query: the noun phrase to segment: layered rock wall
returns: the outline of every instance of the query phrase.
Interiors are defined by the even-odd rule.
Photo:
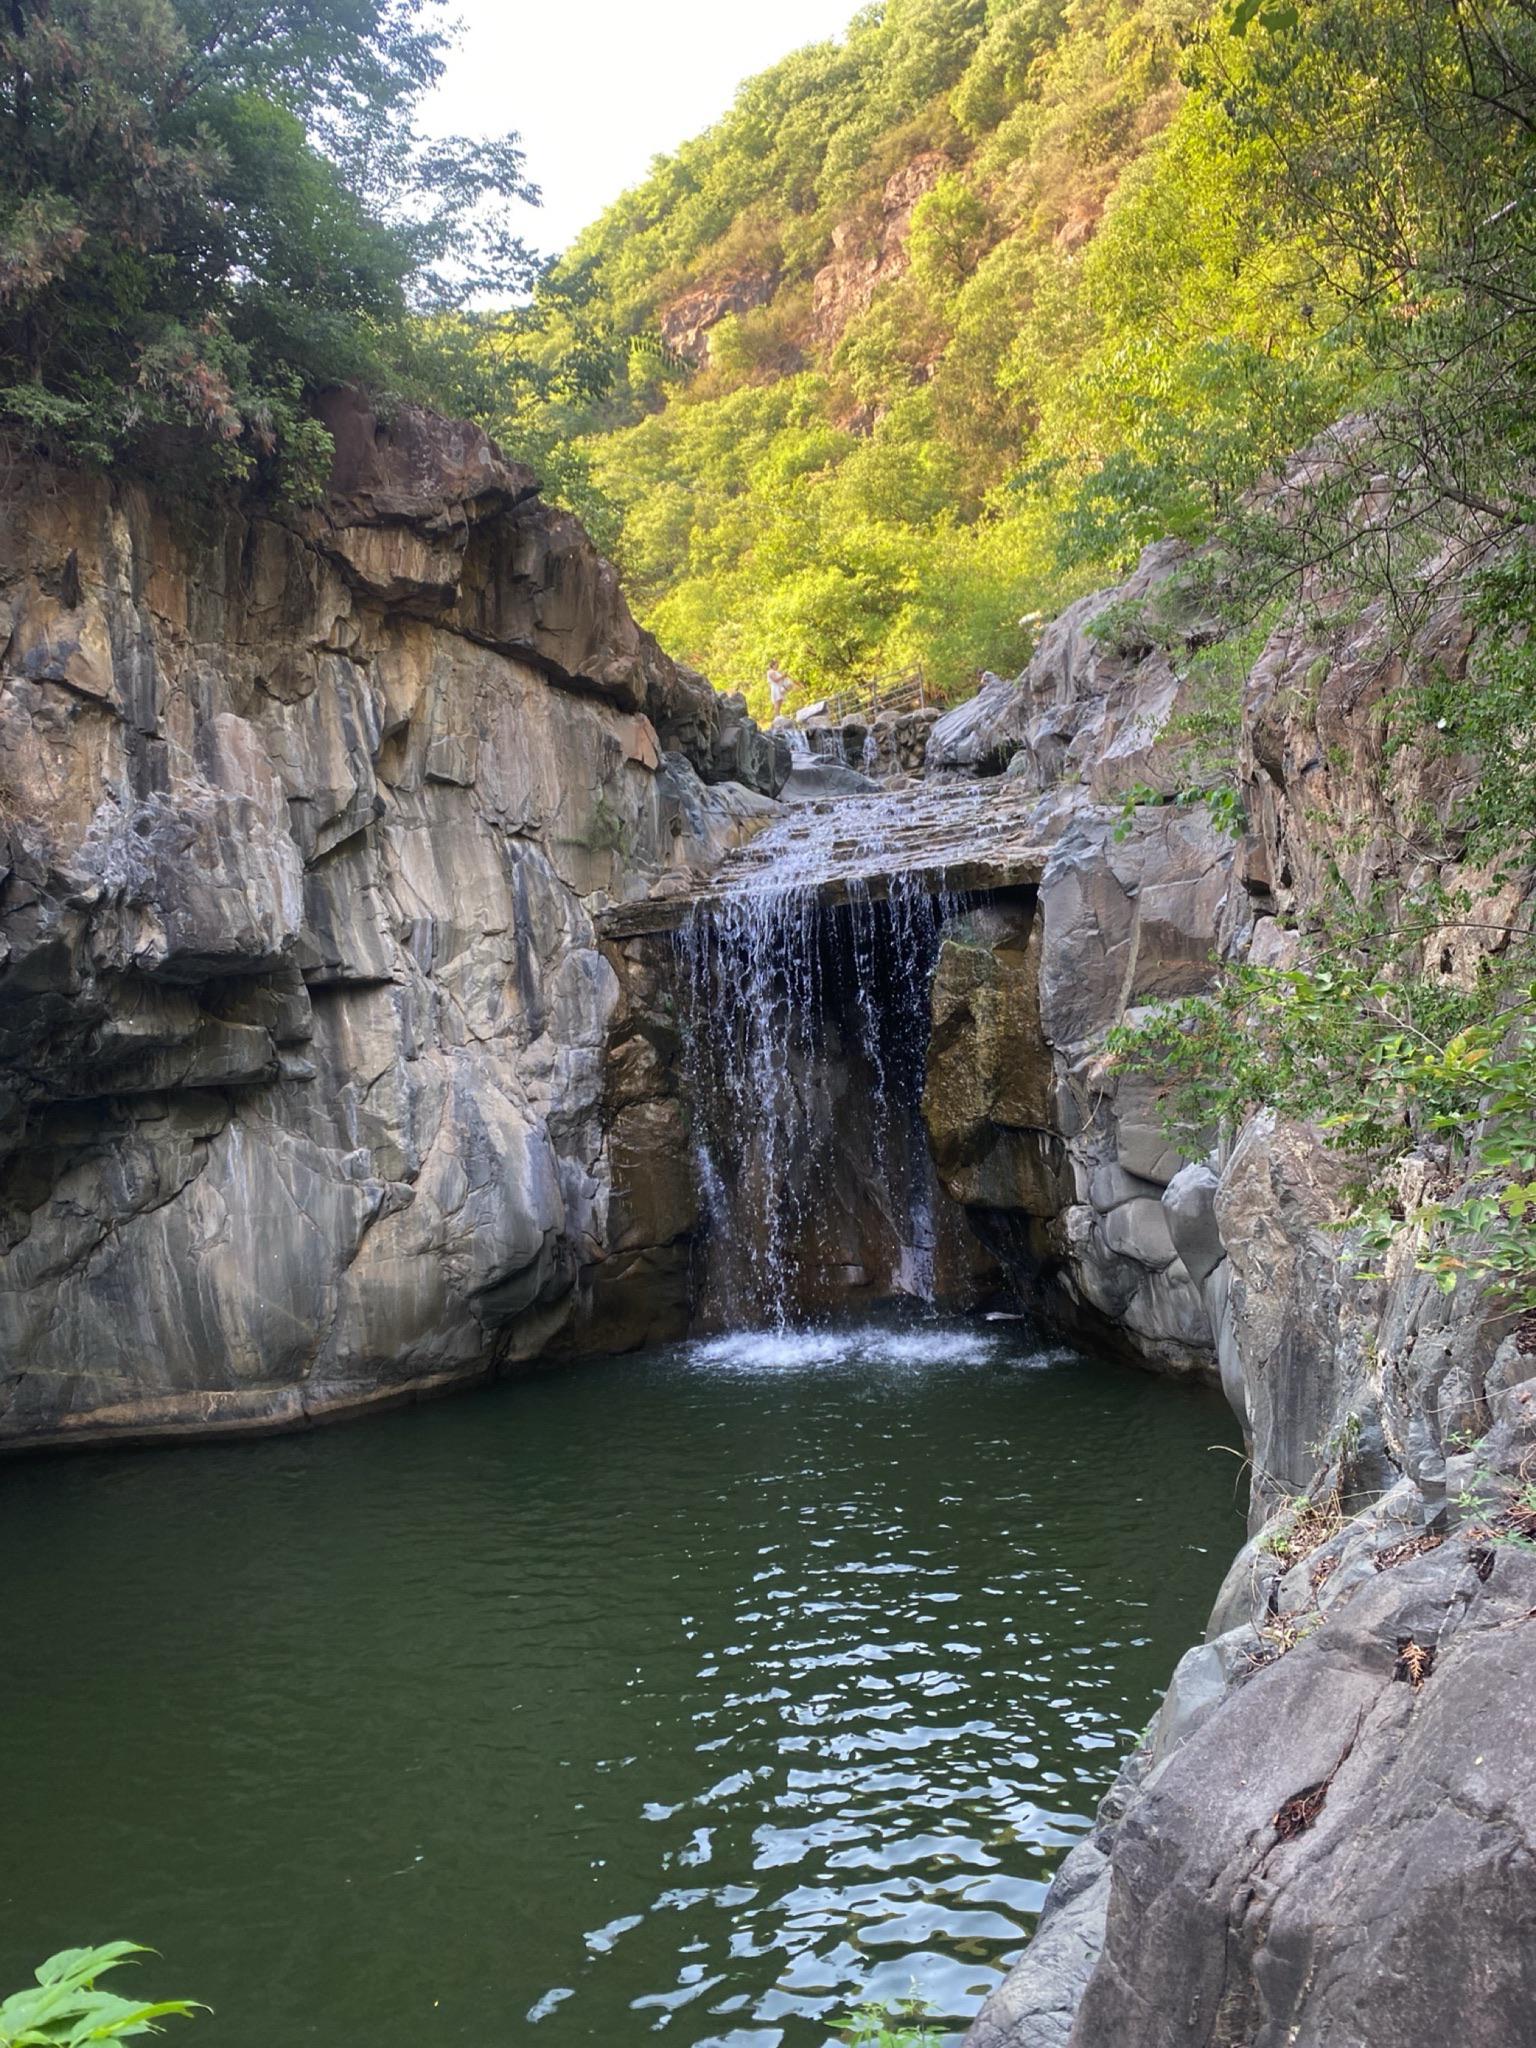
[[[282,518],[158,502],[138,486],[13,464],[0,514],[0,955],[0,1439],[34,1440],[291,1421],[492,1370],[552,1346],[602,1342],[662,1321],[689,1202],[642,1189],[653,1147],[641,1126],[668,1090],[638,1062],[620,955],[598,943],[592,911],[717,853],[758,822],[783,763],[633,623],[608,563],[480,433],[407,408],[387,422],[342,393],[329,408],[337,459],[326,507]],[[647,1257],[661,1286],[642,1301]]]
[[[1196,954],[1286,967],[1299,959],[1330,898],[1461,900],[1455,919],[1421,934],[1423,969],[1465,987],[1530,919],[1530,873],[1484,874],[1468,863],[1454,821],[1474,765],[1438,744],[1389,741],[1386,708],[1420,672],[1465,677],[1472,637],[1450,590],[1408,650],[1391,654],[1383,615],[1322,593],[1275,631],[1244,684],[1238,743],[1246,837],[1221,849],[1192,809],[1173,803],[1111,811],[1116,795],[1175,791],[1182,662],[1169,660],[1168,618],[1179,619],[1178,551],[1153,550],[1129,585],[1064,613],[1019,681],[996,681],[934,731],[929,759],[952,773],[1007,774],[1041,789],[1040,829],[1057,829],[1034,934],[1042,1043],[1029,1110],[1057,1144],[1057,1178],[1016,1195],[1030,1226],[1021,1264],[1117,1317],[1127,1278],[1102,1260],[1139,1249],[1103,1196],[1141,1180],[1121,1206],[1149,1232],[1157,1214],[1194,1292],[1251,1455],[1251,1535],[1219,1595],[1207,1638],[1182,1661],[1155,1723],[1058,1876],[1031,1949],[972,2029],[977,2048],[1279,2048],[1291,2042],[1520,2039],[1535,1986],[1528,1891],[1536,1843],[1536,1790],[1521,1718],[1536,1666],[1525,1505],[1536,1460],[1536,1334],[1467,1282],[1449,1297],[1419,1268],[1410,1225],[1383,1261],[1361,1261],[1345,1223],[1351,1167],[1314,1129],[1258,1115],[1192,1160],[1152,1155],[1162,1119],[1111,1075],[1085,1144],[1060,1082],[1097,1073],[1106,1027],[1138,1013],[1142,942],[1117,906],[1124,895],[1174,966],[1160,996],[1197,983]],[[1019,1053],[977,1022],[972,1108],[996,1134],[1011,1125],[997,1085]],[[985,959],[947,970],[950,982],[985,990],[1020,958],[1016,937],[957,929],[956,948],[984,942]],[[1404,1211],[1447,1183],[1432,1141],[1398,1168]],[[1183,830],[1212,850],[1193,889],[1171,847]],[[1179,631],[1195,646],[1209,629],[1192,606]],[[1160,602],[1161,631],[1141,633],[1137,619]],[[1053,985],[1071,1022],[1051,1026]]]
[[[971,916],[948,931],[935,985],[935,1034],[946,1059],[925,1104],[941,1176],[1009,1266],[1016,1286],[1054,1324],[1167,1371],[1212,1377],[1229,1276],[1211,1214],[1216,1176],[1207,1160],[1187,1161],[1166,1136],[1160,1088],[1146,1078],[1121,1071],[1106,1053],[1108,1034],[1163,1002],[1209,989],[1223,956],[1246,943],[1251,917],[1233,838],[1203,807],[1149,802],[1127,808],[1127,798],[1177,788],[1175,749],[1164,731],[1186,692],[1168,652],[1125,621],[1136,607],[1172,593],[1185,551],[1167,545],[1150,551],[1127,586],[1080,601],[1047,628],[1028,671],[1012,684],[995,678],[934,726],[928,746],[929,774],[1003,775],[1009,800],[1037,794],[1023,833],[1047,849],[1027,940]],[[1208,629],[1191,617],[1174,629],[1185,641]]]

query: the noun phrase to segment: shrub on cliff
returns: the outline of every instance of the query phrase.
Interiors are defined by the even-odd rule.
[[[514,136],[487,144],[422,141],[413,116],[440,70],[447,39],[433,0],[236,0],[14,0],[0,19],[0,417],[53,450],[103,462],[128,453],[163,469],[179,462],[239,480],[260,470],[293,493],[312,488],[326,448],[304,400],[319,385],[386,371],[410,308],[526,281],[534,265],[506,219],[506,201],[529,196]]]

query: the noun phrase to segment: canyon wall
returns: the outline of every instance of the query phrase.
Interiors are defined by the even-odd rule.
[[[1472,641],[1453,579],[1407,651],[1390,655],[1381,612],[1320,588],[1278,627],[1246,676],[1237,736],[1244,836],[1226,837],[1201,806],[1134,799],[1179,789],[1177,718],[1193,687],[1178,674],[1212,629],[1193,612],[1172,547],[1151,550],[1129,584],[1064,613],[1020,680],[997,681],[935,728],[928,759],[943,772],[1019,776],[1041,791],[1035,826],[1051,849],[1031,930],[958,925],[936,981],[936,1028],[955,1034],[972,1110],[971,1155],[1032,1135],[1031,1171],[969,1190],[1013,1225],[1021,1273],[1037,1260],[1044,1306],[1070,1316],[1083,1299],[1126,1325],[1147,1363],[1169,1363],[1168,1336],[1131,1316],[1154,1272],[1187,1318],[1175,1334],[1192,1358],[1213,1357],[1246,1432],[1251,1474],[1250,1541],[1231,1567],[1204,1641],[1181,1662],[1159,1714],[1055,1880],[1035,1941],[971,2030],[971,2048],[1253,2048],[1298,2042],[1505,2041],[1523,2038],[1536,1985],[1530,1882],[1536,1845],[1536,1784],[1523,1706],[1536,1679],[1536,1574],[1527,1491],[1536,1462],[1536,1332],[1467,1280],[1450,1296],[1417,1267],[1410,1225],[1382,1261],[1362,1261],[1345,1223],[1350,1165],[1314,1128],[1258,1114],[1189,1157],[1157,1149],[1158,1103],[1104,1060],[1105,1031],[1159,996],[1200,985],[1196,956],[1289,966],[1337,887],[1357,899],[1435,880],[1467,907],[1421,938],[1424,968],[1463,988],[1531,917],[1530,872],[1492,876],[1470,865],[1453,822],[1475,764],[1432,740],[1388,740],[1387,704],[1417,674],[1465,678]],[[1031,1066],[975,996],[1013,979],[1041,1017]],[[1405,1210],[1446,1180],[1433,1140],[1397,1168]],[[966,1120],[952,1115],[935,1131],[940,1153]]]
[[[1209,621],[1181,613],[1155,645],[1138,616],[1174,591],[1185,551],[1172,543],[1150,550],[1128,584],[1073,604],[1046,629],[1031,665],[1017,681],[988,678],[978,696],[938,720],[927,746],[929,775],[996,775],[1009,803],[1035,798],[1017,829],[1042,849],[1041,876],[1029,916],[992,910],[960,917],[948,930],[934,985],[935,1059],[925,1106],[940,1176],[1008,1268],[1015,1288],[1050,1324],[1173,1374],[1214,1378],[1230,1273],[1213,1218],[1216,1177],[1209,1160],[1187,1161],[1168,1137],[1156,1081],[1120,1070],[1107,1052],[1108,1035],[1161,1003],[1208,990],[1222,959],[1248,943],[1254,918],[1236,842],[1203,806],[1126,800],[1178,789],[1178,749],[1165,730],[1191,694],[1173,659],[1212,631]]]
[[[0,496],[0,1441],[42,1441],[287,1423],[484,1373],[548,1350],[638,1341],[682,1316],[679,1246],[694,1222],[687,1174],[650,1173],[670,1090],[592,913],[750,834],[788,770],[787,754],[666,657],[629,615],[610,565],[479,432],[406,407],[387,421],[341,393],[327,408],[337,454],[324,508],[281,516],[170,502],[137,485],[13,461]]]

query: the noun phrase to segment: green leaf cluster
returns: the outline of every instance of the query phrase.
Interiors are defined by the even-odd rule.
[[[89,2043],[126,2040],[162,2031],[159,2022],[167,2017],[191,2017],[198,2008],[184,1999],[138,2002],[99,1988],[96,1980],[134,1956],[149,1953],[141,1944],[118,1940],[95,1948],[65,1949],[48,1958],[35,1972],[36,1984],[0,2001],[0,2048],[86,2048]]]
[[[855,2009],[843,2024],[840,2037],[852,2048],[937,2048],[938,2036],[926,2022],[933,2009],[916,1991],[890,2005],[870,2001]]]
[[[1153,1075],[1164,1087],[1167,1128],[1192,1152],[1204,1149],[1214,1128],[1232,1129],[1259,1107],[1317,1126],[1328,1145],[1349,1155],[1356,1173],[1348,1213],[1367,1251],[1387,1251],[1405,1224],[1418,1230],[1417,1263],[1450,1292],[1465,1273],[1490,1279],[1520,1307],[1536,1306],[1536,1027],[1531,1024],[1536,988],[1501,976],[1464,989],[1402,964],[1393,969],[1318,945],[1317,963],[1305,969],[1229,968],[1213,994],[1168,1005],[1111,1035],[1111,1052],[1120,1065]],[[1413,1148],[1427,1148],[1445,1195],[1404,1208],[1391,1169]]]
[[[1536,845],[1536,554],[1523,542],[1476,578],[1467,609],[1468,621],[1478,635],[1465,677],[1433,676],[1412,708],[1421,727],[1437,735],[1444,750],[1474,756],[1478,768],[1466,795],[1466,825],[1473,854],[1495,862]]]

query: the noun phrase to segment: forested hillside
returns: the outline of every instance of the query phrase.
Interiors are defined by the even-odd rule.
[[[344,381],[480,419],[615,553],[645,622],[720,685],[760,689],[770,659],[816,690],[920,663],[946,693],[1022,661],[1036,616],[1119,574],[1148,539],[1228,528],[1249,487],[1329,423],[1356,409],[1373,421],[1353,460],[1398,491],[1350,572],[1401,586],[1406,558],[1458,517],[1503,535],[1525,520],[1531,308],[1533,0],[893,0],[746,84],[723,121],[656,166],[553,266],[532,259],[512,209],[531,196],[515,135],[481,143],[427,140],[417,118],[453,37],[432,0],[212,7],[204,0],[24,0],[0,24],[0,415],[21,448],[279,500],[314,496],[329,457],[319,396]],[[1289,544],[1273,521],[1258,550]]]
[[[1201,531],[1253,478],[1352,402],[1370,369],[1352,320],[1350,265],[1282,202],[1270,104],[1285,85],[1265,71],[1285,12],[1243,36],[1210,0],[892,0],[856,15],[845,38],[799,51],[743,87],[731,112],[608,210],[546,283],[537,320],[503,323],[467,353],[460,401],[489,414],[509,445],[543,464],[616,553],[648,623],[722,685],[754,684],[772,657],[810,684],[831,685],[919,661],[949,690],[1028,651],[1026,617],[1112,575],[1151,537]],[[495,382],[495,359],[534,370]]]

